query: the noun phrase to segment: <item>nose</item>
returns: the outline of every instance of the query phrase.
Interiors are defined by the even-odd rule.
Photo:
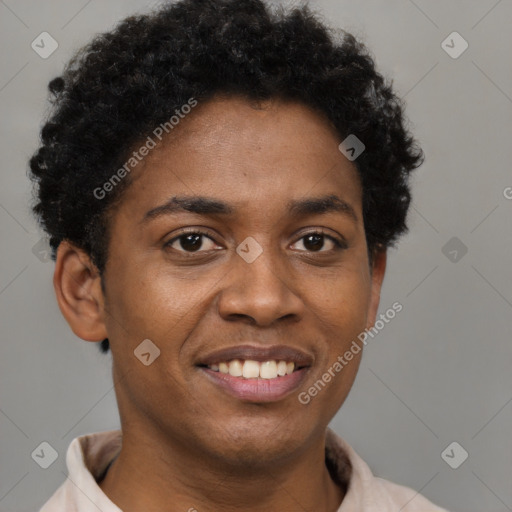
[[[242,319],[249,323],[261,326],[268,326],[280,320],[286,320],[296,322],[303,317],[305,305],[297,291],[297,284],[295,274],[292,269],[288,269],[284,262],[278,262],[279,256],[267,250],[251,263],[246,262],[236,254],[232,269],[226,277],[225,285],[218,295],[218,308],[220,316],[224,319],[230,321]]]

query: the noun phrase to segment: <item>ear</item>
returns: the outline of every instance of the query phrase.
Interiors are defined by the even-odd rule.
[[[108,337],[104,320],[104,296],[102,291],[100,274],[88,255],[68,241],[62,241],[58,247],[53,282],[57,300],[60,310],[75,334],[84,340],[98,342]]]
[[[375,322],[380,300],[380,294],[386,268],[387,256],[387,251],[385,247],[383,248],[377,247],[374,252],[371,279],[371,295],[367,319],[367,329],[373,327]]]

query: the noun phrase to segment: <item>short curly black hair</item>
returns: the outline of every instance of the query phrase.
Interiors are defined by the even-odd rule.
[[[30,160],[30,177],[37,185],[37,197],[31,209],[48,235],[53,260],[60,242],[65,239],[86,251],[102,276],[108,256],[109,217],[131,180],[125,178],[102,201],[94,194],[128,158],[135,145],[192,98],[203,103],[217,95],[238,95],[253,101],[277,98],[301,102],[323,115],[334,126],[342,140],[353,133],[365,144],[365,150],[355,161],[362,183],[364,224],[370,262],[376,249],[392,246],[407,229],[406,218],[411,198],[408,173],[423,163],[423,152],[405,126],[404,103],[393,93],[392,86],[376,69],[374,60],[365,45],[347,31],[329,28],[306,4],[286,11],[282,6],[272,9],[261,0],[181,0],[165,3],[150,13],[126,17],[111,31],[98,35],[69,61],[61,75],[49,82],[52,110],[41,131],[41,144]],[[108,338],[99,345],[103,353],[109,350]]]

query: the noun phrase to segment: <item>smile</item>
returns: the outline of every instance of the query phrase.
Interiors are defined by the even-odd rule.
[[[282,361],[268,361],[261,363],[249,360],[232,364],[234,361],[222,363],[199,367],[205,377],[216,387],[231,396],[240,400],[250,402],[274,402],[284,399],[293,392],[297,392],[308,374],[309,367],[293,368],[296,364]],[[277,368],[282,372],[285,363],[287,366],[285,375],[277,375]],[[234,376],[230,374],[231,366],[236,374],[242,368],[242,375]]]
[[[241,377],[245,379],[252,379],[256,378],[265,379],[276,379],[293,373],[296,365],[292,362],[271,360],[263,362],[259,362],[254,360],[246,360],[232,359],[234,360],[221,362],[218,364],[212,364],[207,367],[213,371],[228,374],[234,377]]]
[[[284,345],[265,346],[252,344],[245,344],[221,349],[200,358],[196,363],[202,374],[217,388],[240,400],[255,402],[270,402],[283,399],[301,386],[314,361],[312,356],[300,349]]]

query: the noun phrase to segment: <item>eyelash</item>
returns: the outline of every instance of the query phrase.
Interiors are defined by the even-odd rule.
[[[315,235],[320,235],[330,240],[334,243],[335,247],[335,251],[346,249],[347,247],[346,243],[328,234],[324,231],[320,229],[303,234],[297,241],[298,241],[308,236]],[[197,228],[193,228],[189,230],[183,231],[177,236],[176,236],[164,244],[164,248],[172,246],[173,243],[178,240],[182,237],[193,234],[201,235],[206,237],[215,242],[215,241],[211,236],[209,232]],[[192,256],[198,253],[192,252],[182,251],[178,250],[178,252],[188,254]],[[330,251],[300,251],[303,252],[311,252],[315,253],[328,252]],[[198,252],[204,252],[203,250]]]

